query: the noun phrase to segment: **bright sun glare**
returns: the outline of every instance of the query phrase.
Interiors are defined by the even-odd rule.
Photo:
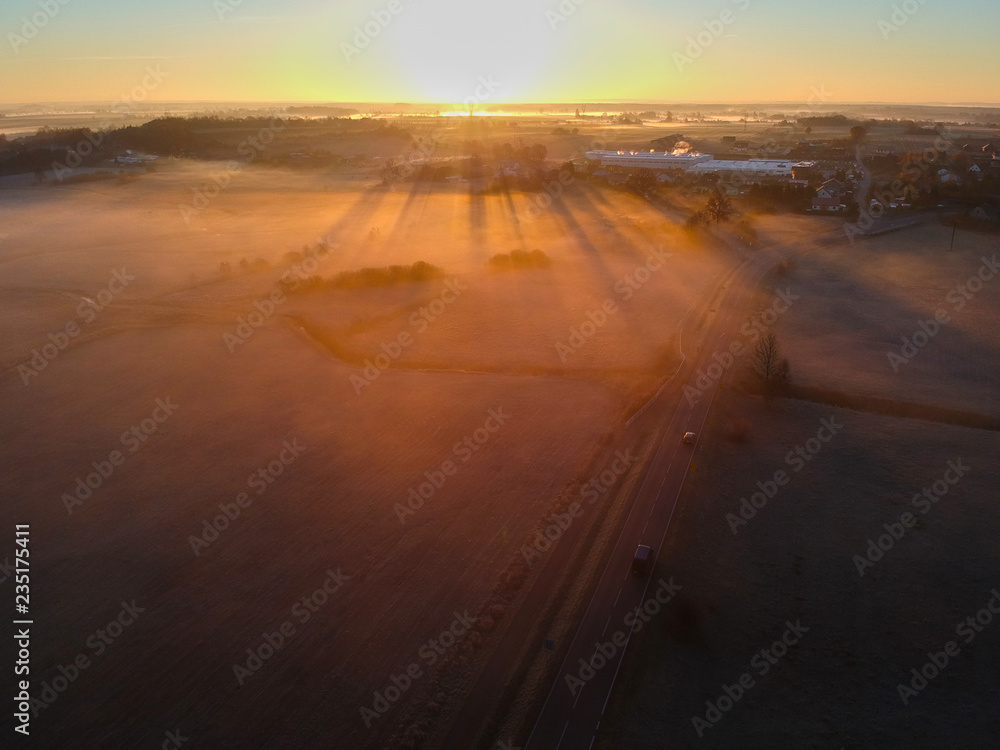
[[[484,5],[463,0],[422,0],[420,13],[403,13],[399,20],[396,52],[400,57],[400,69],[406,71],[411,89],[427,101],[461,104],[471,97],[476,101],[477,109],[486,104],[531,97],[531,83],[546,62],[551,32],[535,0],[512,0]]]

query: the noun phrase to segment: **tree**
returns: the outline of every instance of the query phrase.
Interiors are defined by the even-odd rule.
[[[395,159],[389,156],[384,163],[382,174],[383,184],[389,186],[393,184],[398,179],[397,163]]]
[[[656,188],[658,183],[654,174],[649,170],[643,169],[632,174],[627,178],[627,183],[634,191],[640,195],[645,196]]]
[[[724,222],[731,218],[734,214],[735,210],[729,197],[720,191],[715,191],[709,199],[705,210],[708,217],[717,224]]]
[[[858,125],[851,128],[850,131],[850,137],[852,142],[857,143],[861,141],[867,133],[867,130],[862,126]]]
[[[790,370],[788,360],[782,356],[780,344],[774,331],[768,330],[766,334],[758,340],[751,354],[751,367],[762,383],[764,392],[765,400],[770,401],[778,390],[789,382],[790,376]]]
[[[531,162],[535,163],[539,163],[544,161],[547,155],[547,148],[542,144],[535,144],[530,146],[528,152],[528,157]]]

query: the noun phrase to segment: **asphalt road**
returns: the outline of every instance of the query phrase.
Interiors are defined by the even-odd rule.
[[[698,398],[681,397],[679,404],[665,397],[650,408],[670,421],[593,596],[528,741],[526,750],[587,750],[592,745],[605,710],[640,607],[645,607],[646,616],[654,619],[671,595],[669,573],[637,577],[629,571],[637,545],[651,545],[654,556],[659,556],[686,477],[693,470],[698,446],[682,446],[681,439],[686,430],[701,434],[720,381],[712,378]],[[688,358],[679,375],[684,383],[696,385],[698,371],[708,372],[716,354],[726,353],[731,342],[750,343],[739,333],[751,291],[766,268],[760,261],[746,260],[731,280],[704,337],[699,353]],[[673,583],[682,587],[685,582],[678,580]]]

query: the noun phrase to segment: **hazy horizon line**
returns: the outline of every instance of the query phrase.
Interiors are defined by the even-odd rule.
[[[700,100],[594,99],[588,100],[520,101],[496,102],[481,106],[482,110],[501,109],[505,106],[570,106],[575,107],[608,104],[626,104],[672,106],[701,106],[798,105],[807,109],[859,106],[938,107],[970,107],[1000,110],[1000,102],[961,102],[863,101],[811,102],[796,100]],[[172,99],[168,100],[147,100],[140,104],[147,105],[190,104],[257,105],[269,104],[328,106],[384,106],[388,107],[409,106],[466,106],[458,102],[416,100],[412,101],[343,101],[319,99]],[[0,107],[21,106],[103,104],[106,99],[79,99],[75,100],[47,100],[0,102]],[[109,100],[108,104],[115,104],[117,100]]]

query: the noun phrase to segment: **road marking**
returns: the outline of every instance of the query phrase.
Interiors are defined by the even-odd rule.
[[[611,686],[605,700],[601,713],[602,718],[606,709],[616,682],[618,674],[624,660],[624,656],[630,641],[630,637],[632,633],[630,629],[626,643],[623,649],[614,674],[611,681]],[[642,412],[646,410],[680,371],[687,360],[682,351],[682,361],[674,375],[668,380],[647,404],[629,419],[628,424],[630,425]],[[552,685],[541,713],[535,723],[531,734],[527,743],[530,745],[542,719],[551,702],[552,697],[558,686],[558,679]],[[686,466],[680,477],[680,486],[673,501],[669,516],[666,522],[666,526],[663,537],[664,541],[676,508],[678,499],[683,487],[688,472]],[[575,645],[591,612],[594,608],[596,597],[596,595],[591,599],[577,628],[571,644]],[[750,258],[745,258],[743,262],[735,268],[727,275],[727,279],[736,279],[744,270],[756,268],[753,262]],[[600,589],[604,579],[610,571],[612,573],[612,566],[609,560],[598,582],[598,591]],[[716,388],[712,390],[708,406],[709,412],[714,402],[714,399],[719,389],[718,384],[716,384]],[[640,484],[638,497],[642,495],[650,472],[647,470],[646,475]],[[632,514],[634,511],[637,503],[633,503],[625,520],[624,528],[627,528]],[[564,738],[570,722],[568,720],[555,749],[558,750]],[[678,417],[682,420],[684,418],[680,410],[675,407],[674,415],[671,421],[671,426]],[[654,459],[659,457],[659,452],[663,447],[661,440],[661,444],[654,454]],[[648,591],[649,580],[647,580],[643,593],[643,599]],[[569,652],[563,661],[564,665],[569,661],[570,657]],[[707,421],[708,413],[706,412],[702,427]],[[617,603],[621,593],[621,588],[616,598],[615,605]],[[754,281],[760,277],[763,273],[759,273],[754,277]],[[676,447],[671,462],[676,455],[678,449]],[[741,300],[748,295],[743,293],[740,298]],[[749,303],[744,303],[741,308],[747,307]],[[629,579],[629,573],[626,571],[625,578]],[[591,742],[591,747],[596,737],[596,733]],[[618,542],[620,544],[623,537],[620,536]],[[700,398],[695,402],[700,405]],[[683,334],[683,326],[679,333]],[[700,352],[703,347],[697,347]],[[696,410],[692,408],[692,415]],[[663,547],[662,539],[660,546]],[[750,278],[746,283],[750,283]],[[722,289],[726,289],[725,284]]]
[[[556,749],[557,750],[561,745],[562,740],[567,730],[569,725],[569,721],[567,721],[563,731],[560,736],[559,740],[557,744]]]
[[[617,596],[615,601],[614,606],[617,606],[618,600],[622,591],[622,589],[620,589]]]
[[[582,687],[578,693],[577,694],[575,702],[574,700],[573,708],[575,709],[582,693],[583,688]],[[569,723],[568,721],[567,724]]]
[[[612,618],[613,614],[609,616],[604,629],[602,632],[602,636],[607,633],[606,632]]]

